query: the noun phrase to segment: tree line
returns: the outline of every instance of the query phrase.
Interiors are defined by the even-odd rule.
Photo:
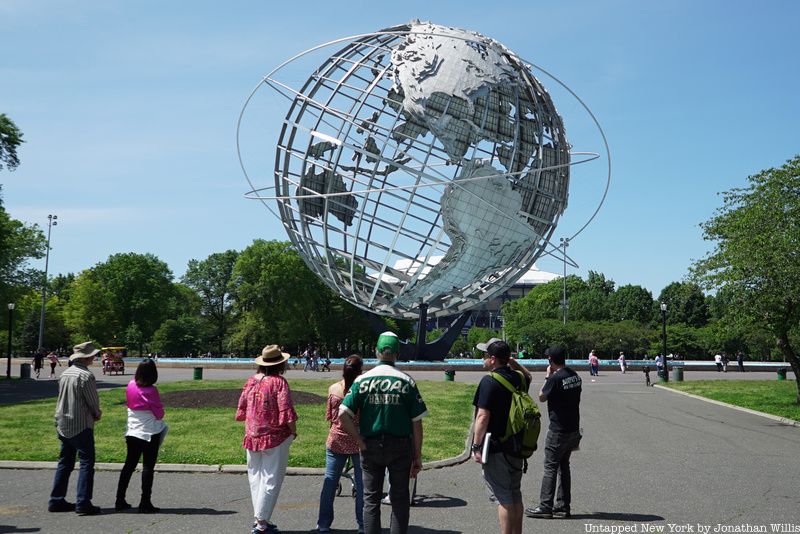
[[[138,353],[157,352],[171,357],[211,353],[250,356],[266,344],[277,342],[296,352],[308,344],[337,353],[350,350],[361,350],[375,341],[363,312],[341,300],[308,269],[289,242],[256,240],[244,250],[215,253],[202,260],[191,260],[184,275],[177,281],[167,265],[153,254],[119,253],[77,274],[59,275],[49,280],[43,345],[48,348],[68,347],[81,340],[91,339],[105,346],[125,346]],[[14,330],[15,347],[22,352],[35,351],[38,343],[41,297],[37,284],[16,288],[16,315],[19,319]]]

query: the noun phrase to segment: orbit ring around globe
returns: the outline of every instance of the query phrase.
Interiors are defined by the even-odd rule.
[[[498,42],[477,33],[414,20],[382,31],[342,38],[313,47],[290,58],[264,77],[247,98],[237,124],[237,150],[242,170],[251,188],[245,197],[259,200],[282,221],[285,231],[309,268],[344,299],[367,311],[397,318],[415,319],[419,304],[425,304],[431,317],[450,315],[479,307],[514,283],[543,254],[553,254],[559,249],[550,242],[557,223],[567,204],[570,166],[600,158],[597,152],[572,152],[562,123],[549,94],[530,69],[537,69],[570,93],[590,116],[603,141],[608,167],[606,184],[597,208],[570,240],[583,231],[599,212],[610,186],[611,158],[604,132],[591,110],[573,91],[549,72],[521,59]],[[241,124],[249,103],[264,84],[291,102],[277,144],[273,185],[259,187],[250,180],[241,153]],[[324,61],[298,90],[275,78],[283,68],[309,53],[344,43],[343,47]]]

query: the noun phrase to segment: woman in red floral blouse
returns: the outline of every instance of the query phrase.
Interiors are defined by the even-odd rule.
[[[296,435],[296,425],[297,415],[294,409],[289,386],[283,375],[289,355],[282,352],[276,344],[264,347],[261,356],[254,360],[259,369],[245,384],[239,400],[236,421],[245,421],[245,431],[243,446],[247,452],[247,467],[255,520],[252,533],[278,533],[277,527],[269,521],[277,501],[288,463],[289,448]]]

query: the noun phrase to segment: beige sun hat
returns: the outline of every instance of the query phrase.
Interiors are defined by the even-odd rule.
[[[263,348],[261,355],[254,360],[255,364],[261,366],[269,366],[281,364],[290,358],[290,354],[286,353],[283,353],[278,345],[268,345]]]
[[[98,354],[100,351],[94,347],[93,342],[84,342],[73,347],[73,354],[69,356],[69,361],[73,361],[77,359],[91,358]]]

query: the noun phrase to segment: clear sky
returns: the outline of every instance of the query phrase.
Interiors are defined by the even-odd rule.
[[[10,116],[25,133],[19,170],[0,173],[5,207],[14,218],[46,226],[48,212],[59,215],[59,226],[53,230],[50,273],[79,272],[119,252],[151,252],[168,263],[177,278],[184,273],[188,261],[229,249],[243,249],[256,238],[287,239],[280,225],[259,202],[243,198],[249,188],[236,160],[235,125],[245,98],[265,73],[295,53],[335,38],[374,31],[416,18],[477,31],[498,41],[561,79],[586,102],[604,127],[611,149],[613,176],[609,196],[597,219],[570,245],[569,254],[580,267],[569,271],[584,276],[590,270],[601,272],[618,284],[641,284],[657,295],[666,284],[683,279],[692,260],[709,250],[698,226],[722,203],[718,192],[745,185],[746,176],[781,163],[800,152],[800,1],[677,0],[668,2],[616,1],[465,1],[217,2],[0,0],[0,111]],[[286,101],[264,94],[251,119],[245,158],[254,173],[268,179]],[[574,167],[570,204],[554,237],[572,235],[586,220],[600,199],[605,177],[604,162]],[[538,76],[551,91],[575,150],[603,151],[584,113],[545,76]],[[546,258],[538,262],[541,269],[561,273],[561,262]]]

